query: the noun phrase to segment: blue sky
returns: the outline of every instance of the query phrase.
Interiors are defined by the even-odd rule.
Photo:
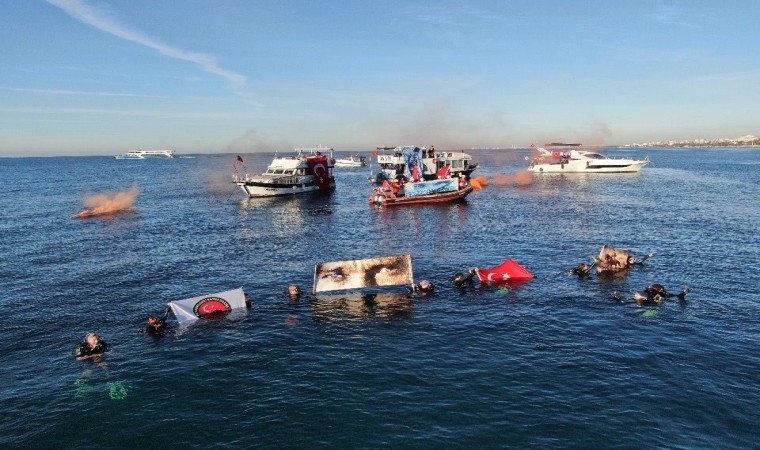
[[[180,153],[255,152],[321,144],[341,150],[370,150],[379,145],[435,145],[440,148],[508,147],[553,140],[612,145],[655,140],[733,137],[760,133],[760,34],[757,30],[760,1],[649,0],[546,1],[441,1],[71,0],[0,0],[0,49],[0,156],[114,154],[133,148],[174,148]]]

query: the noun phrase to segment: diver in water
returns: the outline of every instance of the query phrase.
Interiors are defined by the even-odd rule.
[[[474,277],[476,273],[475,269],[469,269],[467,276],[460,272],[455,274],[453,281],[455,286],[461,288],[465,287],[465,283],[466,284],[472,285]]]
[[[77,359],[83,359],[100,356],[110,349],[110,346],[95,333],[88,333],[81,343],[75,348],[74,354]]]
[[[675,294],[669,292],[660,284],[652,284],[642,291],[639,291],[634,294],[634,299],[638,305],[649,304],[661,304],[666,298],[677,297],[681,302],[685,302],[686,296],[689,291],[688,287],[683,288],[682,292]]]
[[[643,266],[646,260],[650,258],[655,254],[654,252],[650,252],[650,253],[640,260],[638,260],[634,257],[629,255],[626,261],[626,268],[630,268],[637,265],[642,266]]]
[[[649,286],[642,291],[635,292],[633,298],[638,305],[658,305],[668,298],[677,297],[682,303],[686,303],[686,296],[690,291],[688,287],[684,287],[680,293],[677,294],[669,293],[663,285],[656,283]],[[616,292],[612,295],[616,300],[620,301],[624,300],[620,292]]]
[[[424,295],[426,295],[434,292],[435,288],[434,284],[426,280],[422,280],[419,284],[412,284],[410,288],[411,292],[418,292]]]
[[[291,300],[297,300],[300,298],[302,291],[300,287],[296,285],[290,285],[288,288],[288,295]]]
[[[589,264],[584,263],[586,262],[581,262],[575,267],[571,271],[572,274],[577,276],[580,278],[588,277],[590,274],[592,269],[595,265],[595,263]]]
[[[148,334],[155,337],[162,337],[168,332],[173,332],[170,327],[166,322],[171,308],[167,307],[162,317],[152,316],[148,316],[146,326],[138,331],[139,334]]]

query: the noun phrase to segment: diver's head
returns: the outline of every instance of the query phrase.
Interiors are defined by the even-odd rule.
[[[455,285],[455,286],[459,287],[463,286],[467,279],[464,274],[460,273],[456,273],[454,276],[453,281]]]
[[[429,292],[434,290],[434,284],[426,280],[422,280],[419,284],[419,289],[423,292]]]
[[[295,285],[290,285],[288,288],[288,294],[293,297],[299,296],[302,292],[299,286]]]
[[[150,316],[147,318],[147,322],[149,326],[158,326],[161,324],[161,320],[158,317],[154,316]]]
[[[88,345],[93,346],[98,345],[96,344],[100,343],[100,339],[98,335],[94,333],[90,333],[85,336],[85,341]]]

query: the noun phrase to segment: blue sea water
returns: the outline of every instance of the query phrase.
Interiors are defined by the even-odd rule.
[[[756,149],[649,149],[607,149],[609,156],[649,157],[653,163],[639,174],[556,176],[545,174],[519,186],[511,181],[526,165],[524,151],[473,151],[490,185],[459,204],[383,209],[368,206],[368,169],[336,169],[337,189],[331,196],[249,200],[230,181],[235,155],[199,155],[171,160],[116,160],[106,157],[0,159],[0,290],[0,331],[4,354],[0,380],[0,448],[496,448],[758,448],[760,423],[760,303],[758,265],[760,258],[760,152]],[[285,287],[296,283],[309,292],[316,263],[411,253],[416,280],[429,279],[438,287],[433,295],[386,302],[333,300],[329,297],[289,299]],[[203,321],[159,340],[137,334],[147,315],[161,313],[166,302],[240,287],[253,295],[253,307],[220,321]],[[635,255],[657,252],[645,265],[615,280],[574,278],[568,270],[598,252],[603,243],[630,249]],[[512,290],[479,284],[461,291],[451,285],[452,274],[474,267],[493,267],[507,258],[516,259],[539,277]],[[82,220],[72,219],[88,194],[124,191],[135,185],[141,192],[126,214]],[[657,307],[612,299],[617,290],[627,299],[653,282],[677,292],[687,284],[691,291],[685,304],[672,299]],[[113,347],[101,364],[73,359],[73,347],[90,331],[97,331]],[[242,155],[253,172],[261,171],[273,155]]]

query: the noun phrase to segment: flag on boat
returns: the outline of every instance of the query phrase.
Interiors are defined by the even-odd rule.
[[[313,293],[319,292],[380,286],[409,285],[413,283],[413,276],[411,255],[401,255],[357,260],[339,261],[322,263],[315,266]]]
[[[235,289],[222,292],[169,302],[169,306],[180,324],[187,323],[203,318],[217,318],[222,317],[234,308],[246,308],[244,291],[242,287]]]
[[[243,158],[239,155],[237,155],[237,161],[243,163],[244,163]]]
[[[480,269],[475,269],[477,276],[481,282],[517,281],[526,281],[534,278],[534,275],[514,260],[512,259],[507,259],[500,265],[492,268]]]

